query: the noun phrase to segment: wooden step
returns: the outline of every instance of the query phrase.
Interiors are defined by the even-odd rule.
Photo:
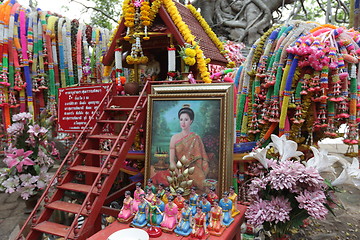
[[[125,124],[126,122],[126,120],[97,120],[97,123],[106,123],[104,124],[108,123],[109,125],[109,123],[116,124]],[[129,121],[128,123],[132,124],[136,123],[134,121]]]
[[[133,107],[123,107],[119,106],[113,105],[112,106],[104,108],[105,111],[132,111],[133,109]],[[139,111],[143,108],[140,106],[139,106],[134,110]]]
[[[78,204],[61,201],[59,200],[60,201],[51,202],[53,203],[46,204],[46,208],[55,209],[53,210],[58,210],[62,211],[76,214],[80,211],[81,205]],[[82,215],[86,216],[88,215],[86,209],[84,208],[81,214]]]
[[[103,139],[107,139],[116,140],[118,137],[118,135],[101,134],[100,134],[96,134],[98,135],[90,135],[86,137],[88,138]],[[120,140],[125,140],[128,138],[124,137],[120,137]]]
[[[88,166],[82,165],[78,165],[76,166],[70,167],[69,170],[72,171],[82,172],[87,173],[91,173],[98,174],[101,170],[101,168],[100,167]],[[103,174],[108,174],[108,170],[105,168],[102,173]]]
[[[110,151],[101,150],[91,149],[87,149],[85,150],[80,150],[79,153],[85,154],[89,154],[103,156],[108,156],[110,153]],[[119,153],[118,151],[113,151],[111,155],[111,156],[116,157],[120,154]]]
[[[70,226],[68,226],[52,222],[47,221],[43,221],[45,222],[42,222],[33,227],[33,229],[37,231],[54,235],[62,237],[64,237],[66,236],[68,231],[70,228]],[[72,236],[73,236],[73,234],[69,234]]]
[[[87,193],[90,192],[91,186],[89,185],[73,183],[65,183],[61,185],[59,185],[56,187],[60,189],[67,190],[77,192]],[[97,189],[96,186],[93,190],[94,195],[95,194],[99,194]]]

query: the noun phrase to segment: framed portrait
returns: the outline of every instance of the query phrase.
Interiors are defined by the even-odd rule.
[[[146,156],[145,178],[151,178],[156,186],[161,183],[175,191],[180,188],[187,194],[192,186],[196,187],[198,193],[208,192],[209,187],[215,186],[218,195],[229,188],[232,177],[233,130],[233,89],[232,84],[220,84],[217,89],[212,86],[199,84],[187,85],[171,85],[155,86],[148,98]]]

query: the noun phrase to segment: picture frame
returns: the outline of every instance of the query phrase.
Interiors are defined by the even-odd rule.
[[[152,87],[152,93],[148,97],[147,125],[146,132],[145,179],[151,178],[156,186],[160,183],[170,187],[173,193],[179,187],[187,194],[192,186],[196,187],[198,193],[208,192],[210,186],[215,186],[218,194],[227,191],[232,182],[233,150],[233,84],[182,84],[156,85]],[[183,135],[179,112],[185,106],[191,108],[195,116],[190,126],[191,134]],[[170,167],[171,157],[173,164],[174,170]]]

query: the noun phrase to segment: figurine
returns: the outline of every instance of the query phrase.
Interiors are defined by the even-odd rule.
[[[165,205],[163,201],[161,199],[161,195],[157,193],[156,198],[154,205],[150,205],[151,209],[151,224],[154,226],[160,226],[160,225],[163,220],[163,213],[165,209]]]
[[[137,183],[136,184],[136,190],[134,192],[133,210],[135,212],[139,211],[138,210],[138,206],[140,202],[140,195],[143,194],[145,195],[145,193],[141,188],[141,183],[139,182]]]
[[[161,224],[160,225],[163,231],[170,232],[172,232],[174,229],[176,225],[177,221],[177,217],[178,209],[177,205],[173,202],[174,198],[173,196],[169,196],[168,198],[168,202],[165,206],[165,208],[163,220]]]
[[[147,216],[148,216],[149,209],[149,205],[148,204],[145,200],[145,194],[140,194],[140,202],[138,206],[138,210],[131,224],[131,226],[142,228],[146,226],[148,222]]]
[[[237,202],[238,196],[235,191],[235,187],[234,186],[230,186],[229,191],[229,196],[228,198],[232,201],[233,207],[232,205],[231,217],[235,217],[236,215],[240,214],[240,212],[237,208]]]
[[[169,187],[165,187],[165,193],[162,198],[162,201],[166,204],[168,203],[168,199],[171,195],[172,197],[171,192],[171,191]]]
[[[121,222],[128,222],[132,219],[133,215],[133,198],[131,197],[131,193],[130,191],[126,191],[125,193],[125,197],[123,201],[123,205],[118,215],[118,221]]]
[[[210,219],[208,228],[211,235],[220,236],[224,232],[225,228],[222,224],[223,220],[223,213],[221,208],[219,205],[219,200],[217,199],[214,200],[214,205],[211,210],[210,215]]]
[[[178,211],[177,218],[180,219],[181,215],[181,211],[184,206],[184,204],[185,198],[182,196],[183,192],[181,189],[178,189],[176,192],[177,195],[176,196],[174,200],[174,202],[177,206],[178,207]]]
[[[181,216],[178,224],[174,231],[177,234],[183,236],[189,236],[192,230],[191,224],[190,224],[192,220],[192,214],[191,209],[189,205],[189,201],[187,200],[184,201],[184,206],[181,211]]]
[[[231,217],[232,201],[228,198],[229,194],[228,192],[224,192],[223,194],[223,198],[220,200],[219,205],[222,209],[224,215],[223,220],[223,225],[225,225],[227,227],[235,220]]]
[[[190,207],[192,212],[192,216],[194,216],[196,213],[196,206],[198,203],[199,197],[195,190],[196,190],[196,187],[192,187],[190,191],[189,199]]]
[[[159,183],[157,193],[158,194],[162,195],[161,196],[161,199],[165,193],[164,184],[163,183]]]
[[[148,189],[152,189],[151,190],[155,195],[156,193],[156,188],[153,183],[153,181],[150,177],[147,181],[147,184],[144,189],[146,193],[147,188]]]
[[[199,203],[202,207],[202,212],[205,213],[206,217],[206,222],[208,223],[209,221],[211,208],[211,204],[210,203],[207,199],[207,194],[205,193],[203,193],[201,197],[201,201]]]
[[[148,188],[144,191],[146,192],[145,199],[150,203],[148,204],[152,204],[154,203],[156,199],[155,200],[155,195],[150,188]]]
[[[206,239],[208,233],[206,227],[206,214],[202,212],[202,207],[203,206],[199,205],[196,207],[196,211],[197,211],[193,219],[194,226],[191,235],[191,237],[197,239]]]
[[[215,188],[216,187],[212,186],[209,188],[209,192],[207,198],[211,205],[212,206],[213,206],[213,202],[215,199],[219,199],[216,193],[215,192]]]

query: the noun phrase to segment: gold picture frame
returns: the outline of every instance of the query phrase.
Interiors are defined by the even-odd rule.
[[[173,192],[180,187],[187,193],[189,189],[189,183],[196,186],[198,193],[207,192],[209,186],[215,186],[218,194],[227,191],[232,182],[233,152],[233,84],[182,84],[172,85],[158,85],[152,86],[152,93],[148,97],[147,125],[146,132],[145,179],[152,178],[155,185],[162,183],[171,187]],[[183,136],[182,127],[179,123],[179,111],[185,106],[191,108],[195,116],[190,127],[191,133]],[[174,172],[169,169],[171,155],[176,156],[173,161],[175,168]],[[173,151],[170,151],[170,141],[175,138]],[[206,153],[203,154],[203,147]]]

